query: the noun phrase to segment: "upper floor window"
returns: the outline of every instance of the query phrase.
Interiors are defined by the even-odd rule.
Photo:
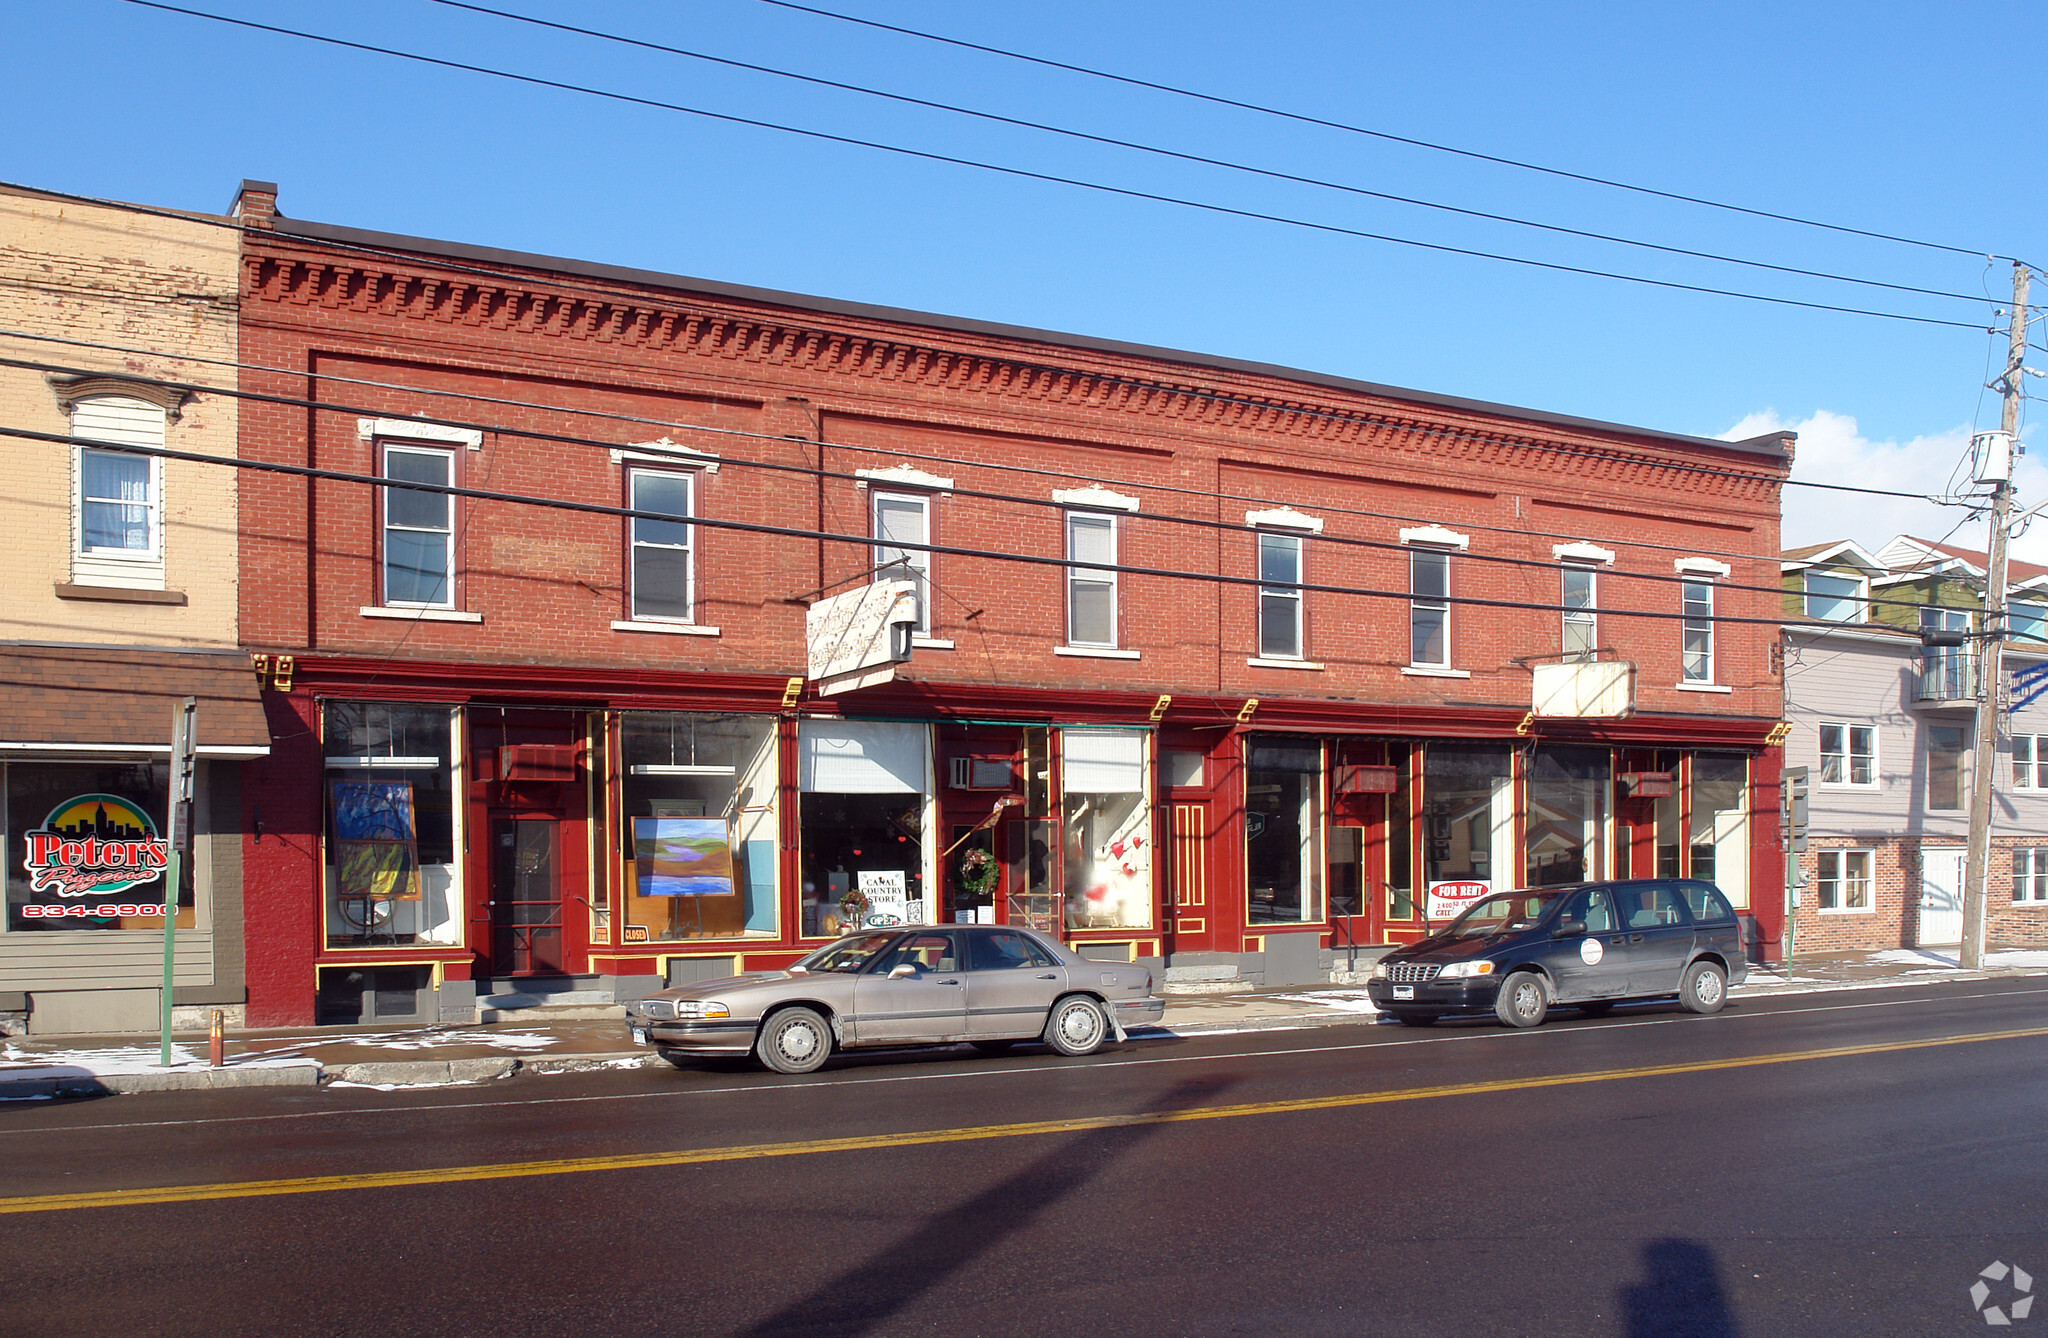
[[[1834,785],[1871,786],[1875,784],[1875,728],[1870,726],[1823,722],[1819,728],[1821,762],[1820,783]]]
[[[1450,663],[1448,639],[1449,623],[1449,552],[1436,548],[1418,548],[1411,552],[1410,593],[1410,665],[1418,667],[1448,667]]]
[[[1563,607],[1562,652],[1567,658],[1592,659],[1597,649],[1597,573],[1587,567],[1567,565],[1561,571],[1561,603]]]
[[[1714,587],[1709,581],[1687,580],[1682,582],[1682,681],[1689,683],[1711,683],[1715,682],[1714,611]]]
[[[2009,605],[2007,620],[2007,641],[2018,642],[2023,649],[2048,650],[2048,605],[2016,602]]]
[[[630,520],[630,616],[635,620],[686,622],[694,620],[694,527],[686,523],[694,514],[695,477],[688,472],[637,468],[629,470],[629,508],[640,514]]]
[[[1961,811],[1965,805],[1965,778],[1968,741],[1966,729],[1961,726],[1936,725],[1926,727],[1927,777],[1927,809],[1934,811]]]
[[[386,485],[382,490],[381,531],[383,602],[388,606],[453,607],[454,498],[449,493]],[[395,482],[425,484],[441,488],[453,486],[454,453],[446,449],[384,442],[381,476]]]
[[[2014,735],[2012,739],[2013,783],[2015,789],[2048,791],[2048,736]]]
[[[1305,659],[1303,603],[1301,587],[1303,579],[1304,539],[1300,534],[1259,533],[1259,653],[1260,658]]]
[[[1864,622],[1865,584],[1862,578],[1807,571],[1804,580],[1806,617],[1818,620],[1851,623]]]
[[[163,458],[96,448],[88,441],[162,449],[166,436],[166,411],[157,405],[124,396],[99,396],[78,400],[72,407],[72,433],[81,443],[74,447],[73,529],[75,540],[71,563],[74,582],[160,589],[164,584],[163,517]]]
[[[1067,643],[1074,646],[1113,648],[1117,646],[1117,525],[1115,516],[1077,512],[1067,513],[1067,558],[1074,563],[1103,564],[1099,566],[1072,566],[1067,569]]]
[[[930,498],[926,495],[875,491],[872,496],[871,535],[877,541],[873,552],[876,580],[905,580],[913,583],[917,610],[916,632],[928,635],[932,625],[930,615],[931,554],[927,548],[905,548],[905,544],[930,545]]]

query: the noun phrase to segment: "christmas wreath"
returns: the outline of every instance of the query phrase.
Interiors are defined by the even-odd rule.
[[[855,889],[848,891],[840,897],[838,904],[841,914],[842,926],[849,929],[858,926],[867,913],[870,907],[869,899],[860,891]]]
[[[959,859],[957,867],[957,882],[961,891],[969,897],[979,899],[992,889],[998,874],[998,865],[989,851],[977,847],[966,850]]]

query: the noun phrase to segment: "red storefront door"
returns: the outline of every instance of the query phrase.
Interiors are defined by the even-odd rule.
[[[577,713],[471,709],[473,781],[470,808],[470,942],[479,975],[541,977],[584,974],[588,969],[590,887],[586,787],[577,749],[583,718]]]

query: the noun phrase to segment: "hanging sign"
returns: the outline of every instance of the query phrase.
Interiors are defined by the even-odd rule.
[[[147,813],[132,801],[110,794],[85,794],[65,801],[52,810],[40,827],[26,834],[25,864],[32,900],[18,912],[27,919],[110,918],[164,915],[163,896],[137,898],[132,890],[160,882],[169,862],[170,848]],[[113,900],[125,892],[126,900]]]

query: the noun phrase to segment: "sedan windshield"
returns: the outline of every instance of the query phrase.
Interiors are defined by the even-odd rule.
[[[795,965],[811,972],[859,973],[897,936],[891,931],[850,936],[823,947],[802,959]]]
[[[1486,897],[1474,905],[1443,931],[1441,936],[1451,938],[1472,938],[1525,930],[1534,926],[1549,905],[1562,894],[1558,891],[1520,891]]]

